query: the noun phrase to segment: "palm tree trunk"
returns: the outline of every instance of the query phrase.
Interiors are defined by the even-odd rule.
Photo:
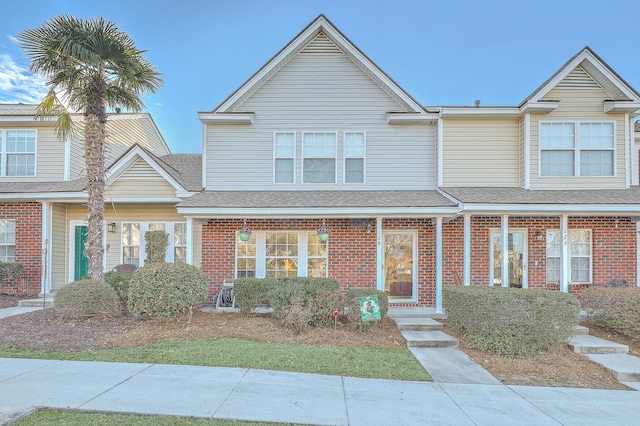
[[[85,115],[85,131],[84,152],[87,180],[88,209],[86,219],[88,228],[87,241],[85,248],[85,254],[89,260],[89,273],[92,279],[100,280],[104,278],[103,262],[104,258],[104,199],[105,177],[104,152],[106,129],[106,89],[102,81],[97,81],[93,86],[88,95],[88,103]]]

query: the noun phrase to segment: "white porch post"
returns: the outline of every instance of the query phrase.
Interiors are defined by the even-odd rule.
[[[502,249],[501,247],[502,254],[501,271],[502,283],[502,287],[509,287],[509,254],[508,250],[509,246],[508,244],[509,226],[509,215],[505,214],[502,217],[502,227],[501,231],[502,239]]]
[[[443,218],[439,215],[436,219],[436,313],[443,313],[442,292],[442,279],[443,275],[442,270],[442,251],[443,247],[442,230],[442,224]]]
[[[49,293],[51,289],[51,252],[50,248],[51,242],[51,226],[52,222],[51,213],[51,202],[42,202],[42,245],[41,250],[42,262],[41,285],[41,294]]]
[[[186,263],[193,266],[193,218],[186,218],[186,236],[187,240],[186,253]]]
[[[377,289],[384,292],[384,246],[382,238],[382,225],[383,219],[380,217],[376,217],[376,249],[377,281]]]
[[[561,216],[560,227],[561,240],[560,261],[560,281],[559,283],[560,291],[564,292],[568,292],[568,285],[570,280],[569,275],[569,262],[568,239],[568,215],[564,214]]]
[[[640,287],[640,221],[636,223],[636,227],[637,249],[636,256],[637,258],[637,275],[636,282],[638,287]]]
[[[471,214],[464,214],[464,261],[463,282],[465,286],[470,286],[471,254],[471,235]]]

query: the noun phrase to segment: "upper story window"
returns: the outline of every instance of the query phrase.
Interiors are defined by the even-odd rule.
[[[274,183],[294,183],[295,147],[295,133],[275,133],[274,140]]]
[[[37,133],[36,130],[0,130],[0,153],[1,157],[0,176],[35,176],[35,163]]]
[[[549,122],[540,124],[540,176],[614,176],[615,134],[614,123],[610,122]]]
[[[336,133],[304,133],[302,146],[303,166],[303,183],[336,183]]]
[[[344,183],[364,183],[365,138],[365,134],[361,132],[345,132],[344,137]]]

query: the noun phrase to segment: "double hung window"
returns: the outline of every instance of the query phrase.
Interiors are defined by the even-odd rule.
[[[295,150],[295,133],[275,133],[274,142],[274,179],[275,183],[294,183]]]
[[[571,283],[590,283],[592,275],[591,271],[592,259],[591,230],[581,229],[569,229],[568,234],[569,272],[570,279]],[[547,253],[546,272],[548,283],[558,283],[560,279],[560,260],[562,237],[559,230],[548,230],[546,237],[547,245],[546,249]]]
[[[237,235],[236,258],[236,277],[273,277],[277,278],[290,277],[327,277],[327,242],[321,242],[315,231],[254,231],[248,241],[242,241]]]
[[[365,149],[365,135],[361,132],[346,132],[344,135],[344,183],[364,183],[364,171]]]
[[[36,152],[36,144],[37,134],[36,130],[0,130],[0,149],[1,159],[0,175],[5,176],[35,176]]]
[[[542,122],[540,126],[540,176],[614,176],[615,135],[614,122]]]
[[[336,183],[336,133],[303,133],[303,145],[302,149],[303,161],[303,183]]]
[[[12,219],[0,219],[0,261],[5,262],[11,262],[15,261],[15,249],[16,227],[16,221]]]

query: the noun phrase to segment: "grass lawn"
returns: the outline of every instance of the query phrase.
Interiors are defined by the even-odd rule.
[[[407,348],[344,348],[275,344],[235,338],[223,338],[209,340],[168,340],[161,342],[137,347],[75,352],[60,352],[0,347],[0,357],[9,358],[24,358],[89,361],[170,364],[228,367],[274,370],[396,380],[425,381],[433,380]]]
[[[113,425],[144,426],[148,425],[161,426],[203,425],[224,426],[242,426],[261,425],[265,423],[261,423],[233,421],[229,420],[217,420],[194,418],[186,418],[162,416],[151,416],[97,413],[87,413],[71,411],[57,410],[40,410],[11,424],[18,426],[26,426],[57,425],[76,426],[95,425],[106,426]],[[290,425],[282,423],[269,423],[273,425]]]

